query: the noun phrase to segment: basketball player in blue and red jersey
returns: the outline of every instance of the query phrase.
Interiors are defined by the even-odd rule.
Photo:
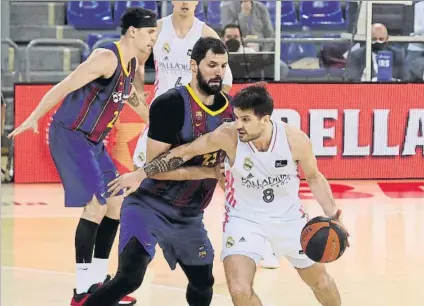
[[[48,92],[34,111],[9,137],[13,137],[29,129],[37,132],[37,122],[41,118],[64,98],[63,102],[55,114],[49,133],[49,141],[50,151],[64,187],[66,207],[85,207],[77,227],[75,237],[77,285],[71,302],[71,306],[80,306],[94,290],[110,279],[107,275],[109,256],[119,224],[120,209],[123,199],[122,195],[111,197],[107,190],[107,184],[119,174],[104,146],[103,141],[115,123],[125,103],[129,104],[141,115],[145,96],[133,89],[133,83],[138,65],[137,56],[150,53],[156,39],[157,19],[154,12],[140,8],[131,8],[125,12],[121,18],[121,36],[120,40],[93,51],[87,60],[81,64],[67,77]],[[129,305],[135,304],[136,300],[129,297],[124,297],[118,304]]]
[[[125,198],[121,211],[121,226],[119,242],[119,259],[118,270],[114,278],[94,292],[87,300],[84,306],[112,306],[124,296],[136,290],[141,285],[148,265],[155,255],[155,245],[159,244],[171,269],[175,269],[178,262],[188,279],[188,285],[186,295],[188,306],[207,306],[211,304],[214,280],[212,272],[214,252],[203,223],[203,212],[210,202],[217,183],[219,165],[223,157],[220,152],[212,152],[201,156],[197,156],[188,162],[186,167],[143,181],[138,190]],[[195,43],[191,56],[192,78],[188,85],[170,89],[155,99],[150,108],[150,122],[147,146],[147,157],[148,161],[172,148],[190,142],[204,134],[213,131],[224,122],[233,121],[233,112],[227,96],[222,91],[222,83],[228,61],[227,49],[221,40],[210,37],[200,39]]]

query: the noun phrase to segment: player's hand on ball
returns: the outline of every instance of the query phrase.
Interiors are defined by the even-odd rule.
[[[7,136],[8,138],[12,138],[12,140],[15,136],[24,132],[27,130],[32,129],[34,133],[39,133],[38,128],[38,121],[29,117],[20,125]]]
[[[331,217],[334,221],[336,221],[339,226],[346,232],[348,238],[350,236],[348,231],[342,220],[341,213],[342,215],[342,210],[340,209],[338,209],[336,213]],[[349,248],[350,246],[349,241],[348,239],[346,243]]]
[[[122,190],[124,190],[124,197],[125,197],[137,190],[137,189],[145,177],[139,171],[135,171],[133,172],[127,173],[119,177],[112,181],[108,184],[109,189],[108,190],[111,194],[111,196],[115,196],[116,194]]]

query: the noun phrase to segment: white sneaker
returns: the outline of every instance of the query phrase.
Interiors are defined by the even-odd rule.
[[[266,269],[274,269],[279,268],[280,264],[279,260],[277,258],[274,253],[270,254],[264,257],[261,263],[261,266]]]

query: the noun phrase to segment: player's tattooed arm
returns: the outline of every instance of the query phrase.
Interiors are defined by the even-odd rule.
[[[159,173],[166,172],[168,172],[177,168],[184,164],[184,162],[183,158],[179,157],[172,157],[168,159],[167,158],[171,153],[171,151],[167,151],[160,155],[154,159],[144,167],[144,172],[146,173],[147,177],[152,177]]]
[[[134,81],[134,87],[127,101],[128,105],[130,105],[133,110],[139,115],[146,124],[148,124],[149,116],[149,107],[146,101],[147,101],[148,93],[144,92],[144,66],[140,65],[137,69]]]
[[[222,126],[215,130],[202,136],[190,143],[179,146],[169,151],[164,152],[150,162],[145,165],[143,169],[147,177],[151,177],[158,173],[167,172],[176,169],[195,156],[207,154],[211,152],[216,152],[222,150],[231,155],[233,148],[237,142],[237,135],[234,139],[235,133],[234,135],[235,130],[232,126],[228,125],[226,126]]]

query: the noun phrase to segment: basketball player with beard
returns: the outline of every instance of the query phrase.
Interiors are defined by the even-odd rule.
[[[135,192],[125,198],[121,211],[121,228],[119,242],[119,261],[118,270],[115,277],[92,294],[83,306],[113,306],[125,295],[136,290],[141,285],[148,265],[154,257],[156,244],[160,246],[171,269],[175,270],[177,262],[188,278],[186,297],[189,306],[209,306],[212,299],[214,279],[212,272],[214,252],[203,223],[203,212],[210,202],[221,173],[217,170],[223,158],[221,151],[213,151],[193,158],[187,162],[186,167],[144,181]],[[228,62],[228,54],[224,43],[219,39],[209,37],[199,39],[194,46],[191,55],[191,66],[192,78],[189,84],[171,89],[156,98],[150,107],[150,125],[148,134],[147,155],[148,159],[152,159],[170,149],[192,141],[197,138],[218,128],[222,123],[233,121],[233,112],[227,96],[222,91],[222,81]]]
[[[195,17],[195,10],[197,5],[203,5],[197,1],[172,1],[173,7],[173,11],[170,15],[158,20],[158,36],[153,49],[156,76],[154,86],[154,95],[153,100],[170,89],[179,86],[188,84],[191,80],[192,75],[190,61],[190,54],[196,41],[202,37],[214,37],[219,39],[219,35],[211,28],[199,19]],[[133,157],[133,162],[136,168],[142,167],[146,160],[146,148],[148,128],[140,135]],[[227,67],[223,80],[223,87],[222,91],[227,94],[230,92],[232,85],[232,76],[230,68]],[[140,62],[146,62],[148,58],[143,58],[139,57]],[[144,73],[144,69],[139,69],[139,73]],[[146,109],[145,113],[148,114],[148,106],[145,105]],[[143,118],[147,124],[148,126],[148,118]],[[145,79],[143,75],[139,80]]]
[[[297,166],[301,166],[311,190],[326,215],[332,218],[344,228],[341,218],[341,211],[335,203],[329,184],[318,168],[310,139],[298,128],[271,119],[273,108],[273,99],[264,87],[250,86],[237,93],[232,101],[236,121],[222,126],[188,144],[177,147],[160,155],[141,169],[116,179],[111,183],[113,192],[126,188],[135,189],[143,179],[150,180],[176,170],[194,157],[213,151],[224,151],[226,155],[225,164],[226,186],[226,214],[223,226],[222,259],[229,289],[234,306],[261,306],[262,304],[252,287],[256,270],[256,265],[263,255],[265,242],[269,239],[280,256],[286,257],[305,283],[311,288],[320,304],[327,306],[341,306],[341,300],[336,284],[322,263],[315,263],[302,252],[300,241],[301,231],[308,221],[299,199],[300,180]]]

